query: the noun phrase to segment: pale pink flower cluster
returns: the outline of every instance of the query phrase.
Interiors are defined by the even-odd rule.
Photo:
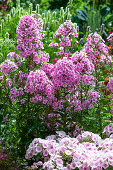
[[[80,143],[85,142],[92,142],[97,144],[98,146],[100,141],[101,141],[101,137],[97,134],[91,133],[93,132],[86,131],[82,131],[82,133],[81,134],[77,136],[77,138]]]
[[[84,47],[84,50],[88,56],[90,60],[94,63],[100,64],[98,63],[103,62],[107,62],[108,60],[108,63],[112,61],[112,59],[109,55],[109,57],[107,57],[108,53],[108,49],[107,46],[106,46],[104,41],[100,35],[96,33],[92,34],[94,33],[92,33],[88,36],[87,41]]]
[[[6,59],[8,60],[6,60],[0,64],[0,70],[6,74],[8,74],[17,69],[18,69],[18,67],[13,61]]]
[[[20,56],[23,56],[21,57],[26,58],[32,55],[33,55],[34,52],[39,49],[43,48],[43,44],[40,40],[42,39],[42,34],[40,32],[40,28],[39,30],[38,26],[41,27],[37,24],[40,24],[40,22],[38,23],[37,19],[31,16],[26,15],[22,17],[19,23],[17,30],[17,42],[18,46],[17,47],[19,51],[20,49]]]
[[[107,169],[109,166],[113,168],[113,137],[108,138],[104,140],[102,140],[100,136],[96,134],[87,131],[83,131],[81,135],[80,135],[76,138],[72,138],[68,136],[65,132],[61,131],[57,131],[57,135],[53,135],[49,136],[45,139],[36,138],[33,141],[29,146],[28,150],[26,152],[25,158],[27,159],[31,159],[36,156],[36,157],[40,159],[41,162],[40,165],[43,169],[48,170],[58,170],[60,169],[65,170],[70,170],[78,168],[80,170],[98,170]],[[38,169],[40,167],[37,163],[37,167],[34,168]]]
[[[107,136],[111,136],[109,135],[113,134],[113,123],[112,123],[108,125],[104,128],[103,134],[104,132]]]
[[[113,92],[113,77],[111,77],[110,76],[109,81],[107,85],[109,91],[112,92]]]
[[[53,94],[54,93],[53,84],[51,81],[52,80],[49,80],[46,74],[43,70],[36,70],[35,72],[31,71],[28,76],[25,88],[25,92],[32,94],[36,95],[34,96],[36,97],[31,98],[31,102],[36,102],[40,100],[41,102],[43,99],[43,104],[45,100],[45,104],[47,104],[47,102],[50,102],[50,104],[53,99],[54,99]],[[46,97],[47,97],[49,101],[48,101],[47,101]]]

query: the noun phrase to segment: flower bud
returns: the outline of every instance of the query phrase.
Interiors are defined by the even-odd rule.
[[[100,34],[102,34],[103,33],[105,24],[103,24],[101,25]]]
[[[20,18],[21,13],[20,8],[18,11],[18,15]]]
[[[43,21],[43,30],[45,30],[46,26],[46,18],[44,18]]]
[[[49,10],[48,9],[47,16],[47,20],[50,21],[51,15]]]
[[[61,16],[61,23],[64,23],[64,16]]]
[[[7,14],[7,21],[9,22],[11,18],[10,14]]]
[[[25,15],[28,15],[28,12],[26,12]]]
[[[53,15],[53,17],[56,18],[56,12],[54,10]]]
[[[9,39],[9,34],[10,33],[6,32],[5,37],[7,39]]]
[[[69,4],[72,5],[73,0],[69,0]]]
[[[14,6],[11,10],[11,16],[14,17],[15,15],[15,8]]]
[[[91,31],[90,26],[87,26],[86,32],[90,33]]]
[[[61,17],[64,16],[64,11],[63,7],[59,8],[62,9],[60,11],[60,15]]]
[[[77,23],[72,24],[74,25],[75,29],[77,29]]]
[[[79,26],[77,26],[77,34],[79,31]]]
[[[69,11],[67,15],[67,20],[71,20],[71,16]]]
[[[82,43],[83,43],[83,38],[81,38],[79,42]]]
[[[3,32],[4,26],[4,20],[2,18],[1,23],[1,29]]]
[[[45,13],[42,13],[42,18],[45,18]]]
[[[16,7],[19,8],[20,8],[20,0],[17,0],[16,3]]]
[[[39,4],[37,4],[36,7],[36,13],[39,14]]]
[[[29,6],[29,13],[32,14],[33,5],[32,2]]]

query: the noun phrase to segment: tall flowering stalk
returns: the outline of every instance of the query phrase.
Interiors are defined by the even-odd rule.
[[[60,25],[58,29],[53,36],[55,38],[56,36],[59,40],[59,43],[58,44],[53,42],[49,44],[51,45],[48,45],[54,48],[58,46],[59,48],[58,53],[57,51],[57,56],[61,57],[62,58],[64,57],[62,56],[68,57],[70,52],[74,52],[73,51],[76,46],[76,43],[72,41],[72,40],[77,38],[78,36],[77,31],[74,24],[69,20],[67,20],[67,21]]]
[[[30,64],[31,66],[33,62],[34,64],[34,60],[36,63],[40,63],[40,61],[38,57],[38,50],[43,48],[43,43],[41,41],[43,34],[41,32],[42,24],[42,20],[38,17],[40,16],[36,16],[34,15],[30,16],[26,15],[27,16],[23,16],[20,21],[17,29],[17,44],[18,44],[17,48],[20,52],[20,55],[22,58],[26,58],[28,64],[27,68],[28,66],[28,73],[30,70]],[[38,18],[38,22],[37,20]]]

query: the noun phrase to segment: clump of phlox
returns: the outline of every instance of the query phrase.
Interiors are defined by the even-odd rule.
[[[77,84],[78,84],[78,76],[76,72],[74,70],[74,65],[72,61],[67,59],[68,58],[64,58],[59,60],[58,60],[56,64],[54,65],[53,70],[51,74],[52,78],[52,82],[53,82],[55,88],[61,89],[61,87],[65,87],[69,86],[73,88],[74,85]]]
[[[108,57],[108,49],[106,45],[105,46],[105,42],[99,34],[95,33],[94,34],[92,33],[88,36],[87,41],[84,47],[84,51],[85,51],[89,58],[94,64],[98,64],[102,62],[105,62],[109,64],[111,61],[112,63],[112,59],[109,55]]]
[[[25,154],[26,159],[31,159],[36,156],[40,160],[36,163],[34,165],[37,170],[40,166],[44,169],[53,169],[58,170],[60,169],[65,170],[70,169],[70,170],[78,168],[79,170],[83,169],[83,170],[87,169],[88,170],[92,169],[93,170],[102,170],[102,168],[106,169],[110,166],[111,167],[113,167],[113,143],[112,145],[113,140],[112,138],[108,138],[104,140],[102,140],[100,136],[96,134],[87,131],[83,131],[77,138],[72,138],[68,136],[65,132],[61,131],[57,131],[57,135],[53,135],[49,136],[45,139],[36,138],[33,141],[29,146],[28,150],[26,152],[26,156]],[[34,168],[34,166],[31,167]],[[40,163],[38,162],[41,161]]]

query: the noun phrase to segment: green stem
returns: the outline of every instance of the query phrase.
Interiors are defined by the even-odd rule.
[[[101,138],[102,136],[102,122],[100,110],[99,105],[98,103],[98,110],[97,114],[98,112],[99,122],[100,134]]]

